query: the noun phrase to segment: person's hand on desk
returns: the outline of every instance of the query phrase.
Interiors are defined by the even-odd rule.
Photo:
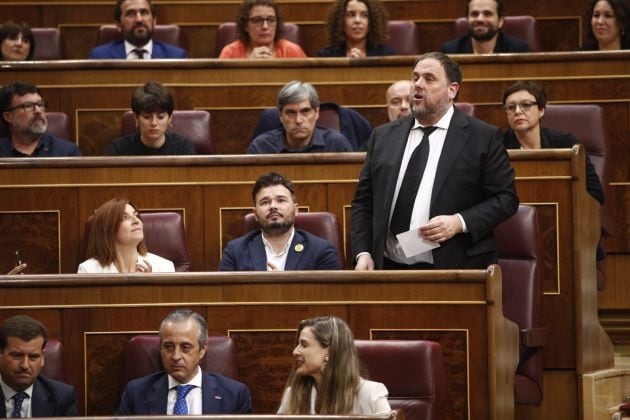
[[[274,57],[274,53],[272,49],[267,46],[261,46],[253,48],[248,57],[251,58],[272,58]]]
[[[8,272],[7,275],[10,275],[23,274],[23,271],[26,269],[27,265],[26,263],[21,263]]]
[[[355,268],[356,271],[369,271],[374,270],[374,262],[370,255],[368,254],[363,254],[358,257],[357,262]]]

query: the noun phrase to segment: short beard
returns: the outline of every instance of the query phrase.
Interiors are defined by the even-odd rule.
[[[498,30],[496,27],[492,26],[487,29],[489,30],[483,34],[477,34],[471,29],[469,32],[472,37],[473,38],[478,41],[486,41],[491,39],[497,35],[498,34]]]
[[[146,27],[145,26],[146,31],[146,35],[142,36],[135,36],[135,28],[125,34],[125,39],[133,45],[137,47],[141,47],[147,44],[152,37],[153,31]]]
[[[283,222],[272,222],[262,227],[262,231],[269,237],[280,236],[288,232],[293,226],[293,221],[285,221]]]

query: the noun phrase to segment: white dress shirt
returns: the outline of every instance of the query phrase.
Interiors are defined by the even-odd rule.
[[[167,415],[172,415],[177,398],[177,386],[182,385],[192,385],[194,386],[185,397],[189,415],[199,415],[203,414],[202,409],[203,409],[202,382],[202,372],[199,366],[197,368],[197,372],[190,382],[182,384],[177,381],[168,374],[168,386],[169,388],[167,404]]]
[[[290,236],[287,242],[283,248],[279,253],[274,252],[273,248],[270,243],[262,232],[262,238],[268,263],[272,263],[276,267],[278,271],[284,271],[285,269],[287,259],[289,250],[294,237],[295,231],[294,227],[292,227]],[[267,266],[267,271],[272,271],[271,267]]]
[[[140,59],[134,50],[138,49],[145,50],[143,60],[151,59],[152,55],[152,50],[153,44],[151,38],[148,43],[141,47],[137,47],[126,40],[124,42],[126,57],[127,60],[135,60]]]
[[[4,401],[7,418],[9,418],[13,412],[14,404],[13,396],[18,393],[7,385],[0,376],[0,384],[5,401]],[[33,384],[23,391],[29,396],[23,400],[21,407],[21,418],[32,418],[32,412],[31,405],[33,390]]]

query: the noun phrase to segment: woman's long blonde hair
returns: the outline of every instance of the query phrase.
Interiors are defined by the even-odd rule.
[[[328,360],[323,369],[321,385],[318,390],[315,405],[315,413],[323,415],[327,414],[334,415],[351,414],[360,379],[360,365],[352,333],[348,326],[342,319],[332,316],[323,316],[304,320],[300,322],[297,333],[296,345],[299,340],[300,333],[305,327],[310,327],[316,339],[322,347],[329,349]],[[295,366],[290,375],[286,386],[291,388],[287,414],[309,414],[311,405],[311,390],[315,383],[314,379],[310,376],[297,375]]]

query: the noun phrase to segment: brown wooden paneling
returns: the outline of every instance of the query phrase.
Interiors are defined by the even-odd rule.
[[[122,353],[129,336],[140,331],[154,331],[160,320],[172,309],[186,306],[203,314],[208,320],[210,335],[232,335],[236,343],[240,378],[252,391],[256,413],[275,413],[293,360],[290,355],[295,343],[295,329],[300,319],[325,314],[334,314],[347,320],[356,337],[362,339],[394,337],[412,340],[425,334],[447,346],[444,355],[450,378],[447,382],[452,418],[493,418],[510,419],[512,407],[505,403],[513,398],[512,383],[517,354],[517,328],[502,317],[501,284],[491,269],[474,271],[403,273],[306,272],[280,273],[279,277],[266,273],[216,273],[139,276],[78,276],[43,279],[32,276],[19,276],[19,285],[8,280],[0,284],[0,320],[13,313],[9,304],[35,316],[43,313],[23,305],[41,305],[64,318],[64,328],[58,336],[75,359],[68,378],[86,398],[86,415],[108,414],[117,406],[121,391]],[[494,357],[509,359],[511,363],[496,366],[488,361]],[[45,288],[46,293],[36,295],[31,292]],[[78,354],[85,354],[85,361],[79,362]],[[502,385],[495,392],[490,384]]]

